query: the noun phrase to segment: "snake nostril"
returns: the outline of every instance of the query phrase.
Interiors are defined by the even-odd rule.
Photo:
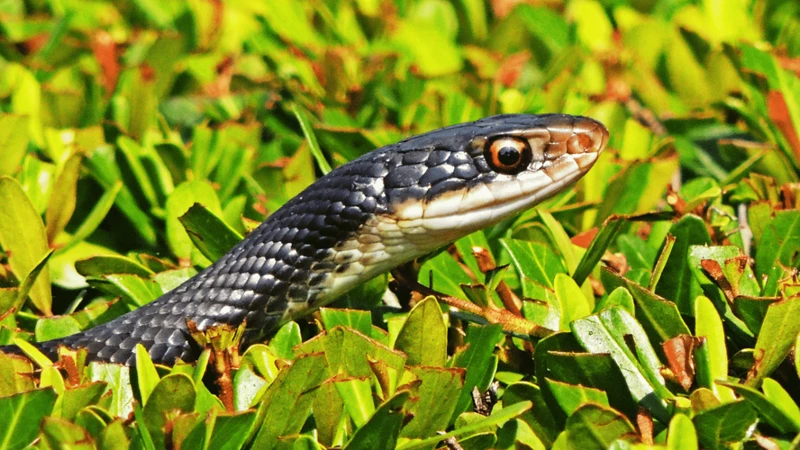
[[[583,132],[579,132],[571,136],[568,142],[568,152],[571,154],[579,154],[593,151],[593,150],[597,145],[596,139],[593,135]]]
[[[582,134],[578,135],[578,141],[580,145],[584,150],[588,150],[593,147],[594,142],[595,138],[594,140],[591,135],[590,137],[588,134]]]
[[[608,141],[609,134],[606,128],[599,123],[591,119],[583,118],[583,120],[576,122],[573,129],[574,133],[569,140],[570,153],[576,154],[588,152],[596,153],[602,151]]]

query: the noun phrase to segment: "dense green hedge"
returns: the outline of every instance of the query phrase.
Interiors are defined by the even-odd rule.
[[[0,344],[20,342],[32,360],[0,354],[0,448],[240,448],[435,448],[649,448],[652,444],[674,448],[796,448],[800,443],[799,375],[800,267],[800,2],[773,0],[558,0],[548,1],[480,0],[229,0],[156,1],[4,0],[0,10]],[[605,122],[611,133],[610,147],[579,185],[514,220],[474,234],[421,264],[418,280],[444,295],[474,303],[473,313],[453,311],[417,294],[408,310],[409,280],[391,283],[405,309],[383,306],[391,276],[375,279],[308,320],[289,323],[268,343],[251,347],[241,356],[227,352],[237,330],[217,330],[199,364],[156,368],[141,351],[136,368],[84,363],[81,354],[64,354],[56,365],[24,344],[64,336],[117,317],[168,291],[209,264],[265,217],[327,170],[370,150],[412,134],[497,113],[581,113]],[[503,332],[512,327],[503,313],[536,331],[531,335]],[[499,401],[474,402],[492,385]],[[501,324],[489,324],[480,316],[501,317]]]

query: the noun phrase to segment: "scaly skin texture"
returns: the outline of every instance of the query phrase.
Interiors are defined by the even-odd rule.
[[[577,180],[590,168],[609,140],[605,127],[588,118],[559,115],[503,115],[436,130],[375,150],[332,171],[280,208],[232,250],[202,272],[152,302],[110,322],[66,338],[37,344],[45,353],[54,356],[60,344],[71,348],[88,348],[90,359],[133,364],[136,343],[143,344],[155,362],[171,364],[177,359],[194,360],[200,351],[187,330],[187,319],[203,329],[220,324],[238,325],[246,319],[245,344],[257,341],[287,321],[317,309],[363,281],[531,207]],[[529,144],[531,159],[517,174],[500,173],[488,162],[484,151],[492,140],[509,136]]]

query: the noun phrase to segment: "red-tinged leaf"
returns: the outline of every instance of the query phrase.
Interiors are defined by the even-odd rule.
[[[684,390],[688,392],[694,381],[695,370],[693,356],[693,351],[697,339],[687,335],[681,335],[664,342],[662,345],[667,361],[670,370]]]
[[[795,130],[784,95],[781,91],[774,90],[770,90],[767,96],[767,108],[770,118],[775,124],[784,136],[794,152],[796,158],[800,159],[800,137],[798,137],[798,130]]]

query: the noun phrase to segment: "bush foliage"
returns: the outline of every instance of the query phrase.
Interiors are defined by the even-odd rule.
[[[775,0],[555,0],[551,1],[471,0],[155,1],[4,0],[0,10],[0,344],[18,343],[31,359],[0,354],[0,448],[324,448],[618,448],[797,448],[800,443],[800,282],[797,275],[800,258],[800,3]],[[428,292],[411,278],[378,277],[307,320],[288,323],[269,342],[235,353],[237,330],[218,330],[197,337],[209,343],[198,364],[155,367],[140,349],[136,368],[85,362],[81,353],[65,353],[54,363],[25,344],[71,334],[117,317],[169,291],[217,258],[266,216],[332,167],[409,135],[495,113],[579,113],[605,122],[611,133],[610,148],[579,184],[518,218],[466,237],[418,266],[418,281],[439,293],[436,297],[409,296],[409,290]],[[402,308],[384,306],[386,288],[396,292]],[[468,304],[467,312],[446,308],[437,299]]]

